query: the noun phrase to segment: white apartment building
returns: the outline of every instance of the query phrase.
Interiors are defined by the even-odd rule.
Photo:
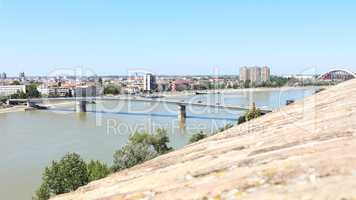
[[[156,89],[156,79],[154,75],[149,73],[147,74],[145,74],[143,78],[144,86],[144,91],[151,91]]]
[[[19,92],[24,92],[25,94],[26,90],[26,86],[24,85],[2,85],[4,86],[0,86],[0,96],[7,96],[18,93]]]

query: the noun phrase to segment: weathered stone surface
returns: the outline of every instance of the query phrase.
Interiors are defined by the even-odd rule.
[[[262,199],[356,199],[356,138],[355,134],[356,122],[356,79],[341,84],[283,108],[278,111],[259,118],[203,140],[124,171],[114,174],[107,178],[93,182],[72,193],[59,196],[53,199],[60,200],[79,199],[83,200],[94,199],[117,200],[122,199]]]

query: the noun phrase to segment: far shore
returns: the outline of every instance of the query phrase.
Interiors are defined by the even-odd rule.
[[[276,91],[295,90],[299,90],[304,89],[306,90],[315,88],[319,89],[320,88],[328,88],[331,86],[302,86],[294,87],[288,86],[290,87],[273,87],[269,88],[265,87],[255,88],[249,88],[229,89],[221,89],[201,90],[189,90],[178,92],[167,92],[157,93],[159,94],[166,97],[195,95],[196,92],[203,93],[211,94],[220,93],[227,93],[246,92],[260,92],[267,91],[265,92],[272,91]]]
[[[233,89],[225,89],[203,90],[193,90],[177,92],[172,92],[154,93],[167,97],[188,96],[195,95],[196,92],[204,93],[208,94],[221,93],[226,93],[247,92],[274,91],[295,90],[305,89],[320,88],[327,88],[331,86],[307,86],[305,87],[288,87],[266,88],[255,88]],[[17,105],[19,106],[13,106],[6,108],[0,108],[0,114],[10,113],[17,112],[22,112],[26,111],[27,106],[21,105]],[[73,104],[73,102],[64,101],[65,102],[56,103],[52,103],[46,104],[43,106],[54,107]],[[120,96],[122,95],[117,95]]]
[[[10,113],[19,112],[25,112],[28,107],[24,105],[15,105],[17,106],[13,106],[6,108],[0,108],[0,114]],[[54,107],[66,105],[70,105],[74,103],[72,102],[70,102],[66,101],[68,102],[55,103],[45,104],[42,106]]]

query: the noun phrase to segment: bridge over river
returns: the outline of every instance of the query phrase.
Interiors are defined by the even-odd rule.
[[[26,103],[28,107],[38,108],[39,107],[41,108],[43,106],[40,106],[43,102],[48,101],[52,102],[57,101],[72,101],[77,103],[75,108],[76,112],[86,112],[86,104],[93,102],[100,101],[133,101],[140,102],[157,103],[170,104],[174,104],[178,106],[178,117],[181,121],[186,118],[186,106],[205,107],[210,107],[220,109],[226,109],[233,110],[246,111],[250,109],[250,107],[239,106],[231,105],[211,104],[181,101],[174,100],[160,99],[153,99],[138,97],[67,97],[63,98],[44,98],[22,99],[8,99],[7,104]],[[265,114],[272,111],[265,109],[260,109],[261,113]]]

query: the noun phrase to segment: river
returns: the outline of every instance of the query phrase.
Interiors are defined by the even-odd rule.
[[[219,128],[230,123],[236,123],[236,119],[244,112],[240,111],[226,110],[213,108],[187,107],[187,118],[184,124],[177,120],[177,106],[171,104],[135,102],[98,102],[88,106],[89,112],[82,114],[74,113],[74,105],[64,105],[48,110],[38,111],[7,113],[0,114],[0,157],[0,193],[2,199],[24,200],[31,199],[32,194],[41,182],[41,175],[44,169],[53,160],[58,160],[68,152],[77,152],[86,160],[95,159],[111,164],[114,151],[118,149],[126,143],[130,134],[136,131],[144,131],[151,132],[158,128],[165,128],[168,132],[170,139],[170,145],[176,149],[180,148],[187,144],[191,134],[201,131],[208,133],[213,133]],[[251,102],[256,102],[257,107],[275,110],[284,105],[287,100],[292,99],[296,100],[301,99],[314,93],[314,88],[302,88],[298,89],[234,92],[223,94],[193,95],[166,97],[167,99],[216,104],[243,106],[251,105]]]

